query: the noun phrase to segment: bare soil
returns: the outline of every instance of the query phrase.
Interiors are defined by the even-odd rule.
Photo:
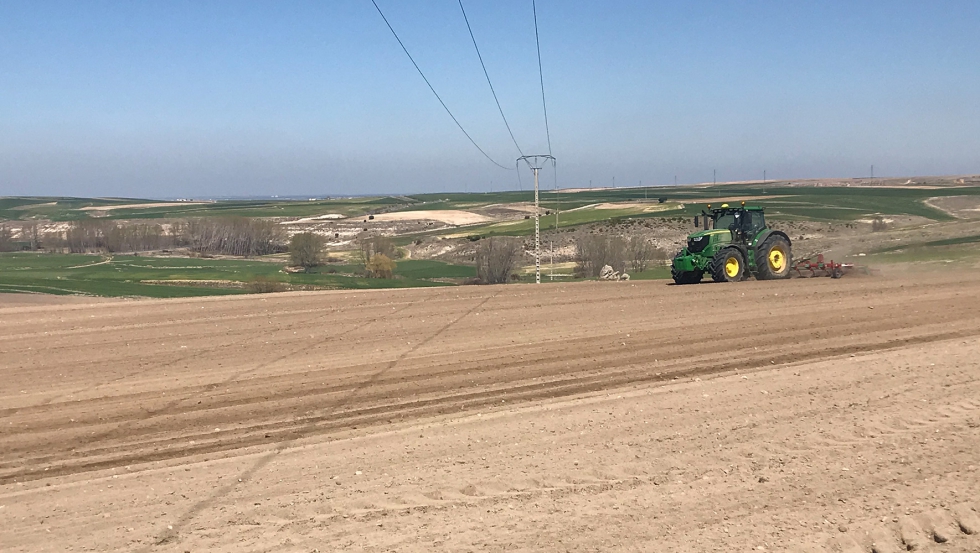
[[[120,204],[97,206],[90,206],[78,208],[79,211],[110,211],[118,209],[142,209],[151,208],[172,207],[190,205],[199,205],[213,202],[191,201],[184,202],[156,202],[129,204]]]
[[[473,212],[460,210],[432,210],[428,211],[408,211],[384,213],[373,216],[375,221],[435,221],[451,225],[468,225],[486,222],[491,220],[490,218]]]
[[[0,307],[0,541],[3,551],[765,551],[980,551],[980,282],[970,273],[899,278],[821,279],[670,286],[660,282],[597,283],[278,294],[261,296]]]
[[[931,198],[925,202],[931,206],[944,211],[955,217],[962,219],[975,219],[980,218],[980,199],[975,196],[947,196],[941,197]]]
[[[84,296],[55,295],[47,294],[13,293],[0,293],[0,309],[10,307],[52,305],[87,304],[126,301],[120,298],[108,298]]]

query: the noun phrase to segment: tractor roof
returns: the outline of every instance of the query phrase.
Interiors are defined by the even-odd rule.
[[[714,208],[711,207],[711,204],[708,204],[708,208],[713,212],[736,211],[740,210],[755,211],[764,211],[764,208],[760,206],[745,206],[743,201],[741,205],[737,204],[732,206],[726,203],[721,204],[721,206]]]

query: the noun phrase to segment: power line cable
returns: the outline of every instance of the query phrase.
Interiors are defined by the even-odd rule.
[[[495,165],[506,170],[510,170],[510,168],[503,166],[488,155],[475,141],[459,122],[426,77],[397,34],[378,5],[375,0],[371,0],[374,6],[403,50],[427,85],[445,110],[467,138],[480,152],[485,157]]]
[[[558,231],[558,215],[560,211],[560,192],[558,187],[557,174],[557,165],[556,160],[552,158],[553,173],[555,194],[556,200],[555,217],[556,221],[555,224],[555,230]]]
[[[547,138],[549,155],[552,155],[552,152],[550,136],[550,129],[548,123],[547,109],[545,95],[541,57],[540,45],[536,12],[536,4],[535,0],[532,0],[532,8],[535,30],[535,34],[539,71],[540,84],[542,96],[542,101]]]
[[[498,98],[496,94],[473,32],[461,0],[458,0],[461,11],[475,49],[477,54],[490,89],[504,123],[513,141],[521,156],[525,156],[519,145],[505,116]]]

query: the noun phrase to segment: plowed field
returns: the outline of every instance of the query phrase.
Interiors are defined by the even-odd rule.
[[[310,293],[192,299],[49,304],[0,303],[0,550],[7,551],[734,551],[980,551],[980,278],[966,273],[901,279],[878,277],[668,286],[661,281]]]

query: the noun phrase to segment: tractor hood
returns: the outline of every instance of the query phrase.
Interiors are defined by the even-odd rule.
[[[720,239],[730,239],[731,235],[731,231],[724,229],[712,229],[710,230],[705,230],[690,234],[688,237],[689,242],[693,241],[698,242],[704,240],[711,241],[714,235],[714,241],[718,241]]]
[[[688,235],[687,248],[688,252],[693,253],[697,253],[703,251],[710,243],[729,242],[731,239],[731,232],[724,229],[715,229],[711,230],[705,230]]]

